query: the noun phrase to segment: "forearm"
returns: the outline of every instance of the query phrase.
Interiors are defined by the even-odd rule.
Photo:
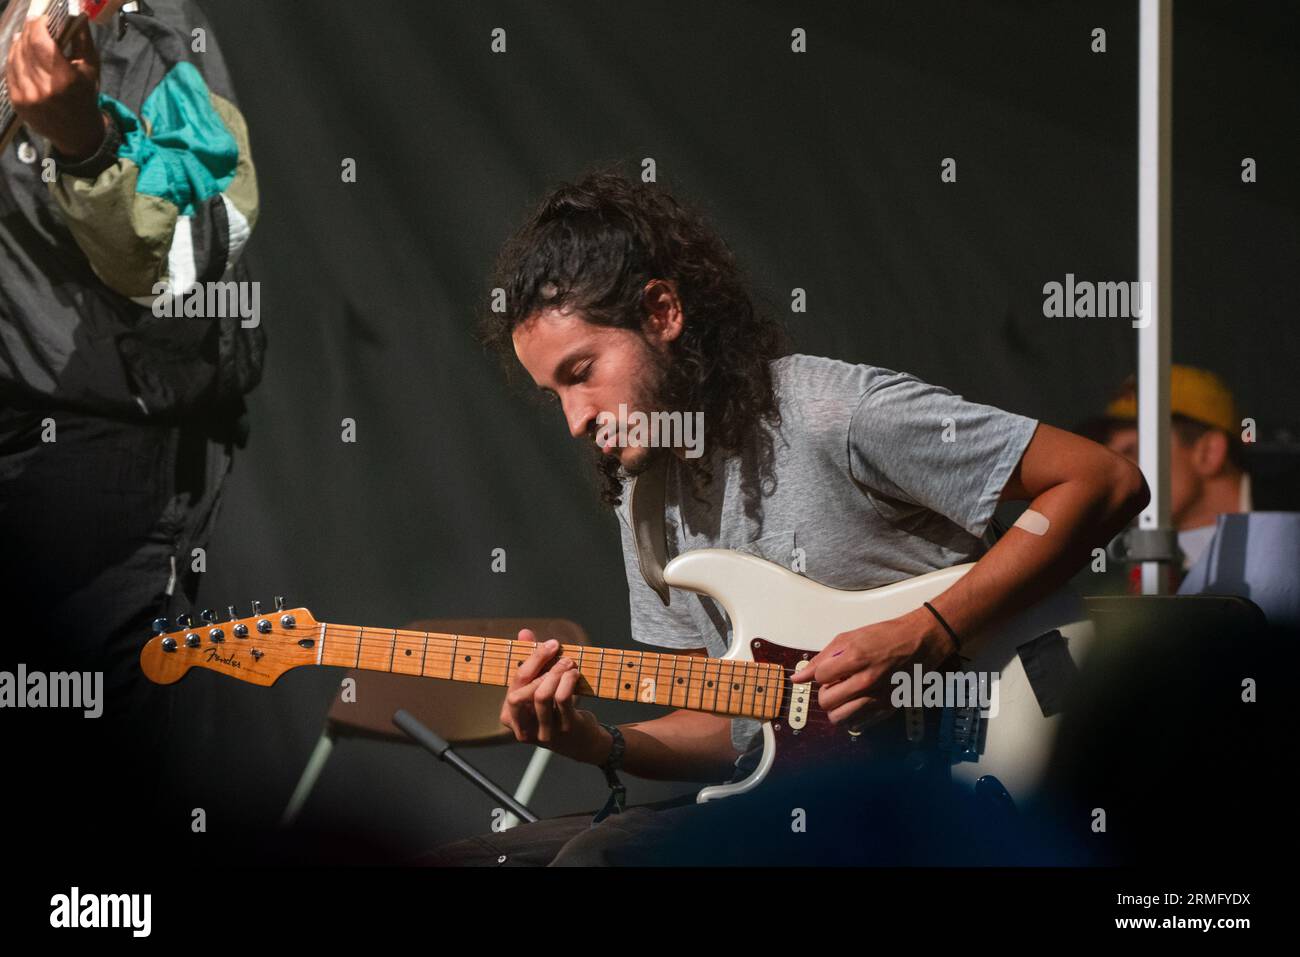
[[[96,78],[88,101],[61,112],[67,133],[52,138],[59,175],[50,181],[50,192],[68,227],[101,282],[121,295],[152,306],[161,291],[184,294],[192,281],[228,280],[230,267],[239,259],[258,217],[259,201],[247,127],[228,83],[225,66],[212,38],[201,56],[188,55],[190,36],[200,16],[196,10],[160,9],[128,14],[129,26],[138,36],[154,36],[157,41],[138,50],[136,40],[107,30],[101,37],[106,57],[134,57],[129,73],[109,75],[101,91]],[[170,33],[174,44],[157,40]]]
[[[1148,495],[1145,485],[1131,481],[1123,472],[1101,480],[1085,478],[1060,483],[1036,496],[1030,503],[1027,527],[1014,526],[955,584],[931,603],[962,638],[1028,607],[1065,583],[1090,557],[1094,548],[1103,546],[1143,508]],[[930,614],[924,607],[914,614],[923,617]]]
[[[730,719],[701,712],[679,709],[659,718],[619,726],[627,743],[623,765],[629,774],[648,779],[697,781],[714,783],[727,780],[733,772],[736,755],[730,737]]]
[[[210,102],[199,121],[186,126],[183,133],[167,129],[160,118],[153,127],[118,102],[105,100],[102,105],[112,121],[117,149],[103,168],[61,167],[61,174],[50,185],[51,194],[73,236],[101,281],[122,295],[152,304],[160,283],[180,283],[182,278],[224,278],[228,267],[238,259],[258,216],[257,187],[243,120],[234,106],[210,94]],[[186,115],[179,108],[166,116]]]

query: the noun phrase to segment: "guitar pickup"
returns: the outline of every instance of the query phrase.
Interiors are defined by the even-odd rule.
[[[806,725],[812,686],[812,681],[792,684],[788,720],[788,726],[793,730],[800,730]]]

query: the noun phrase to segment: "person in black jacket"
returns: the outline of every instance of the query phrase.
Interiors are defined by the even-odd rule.
[[[6,744],[61,770],[54,780],[111,762],[119,774],[113,789],[125,807],[145,800],[157,772],[156,750],[169,722],[157,695],[139,673],[138,656],[153,619],[190,611],[234,448],[243,444],[248,429],[242,396],[259,381],[265,338],[258,315],[222,309],[222,315],[172,317],[177,297],[206,287],[248,302],[251,283],[240,257],[258,216],[258,194],[248,137],[219,48],[203,13],[189,0],[114,4],[103,22],[80,24],[62,51],[39,16],[20,25],[8,52],[4,75],[21,128],[0,157],[0,574],[10,628],[0,649],[0,671],[103,673],[99,720],[84,720],[82,710],[30,714],[31,734],[5,734]],[[79,815],[81,795],[50,783],[50,795],[69,799],[68,816]],[[48,730],[73,716],[77,724],[54,736]]]

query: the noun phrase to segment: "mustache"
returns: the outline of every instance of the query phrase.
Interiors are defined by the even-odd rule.
[[[668,412],[685,409],[687,405],[685,401],[690,391],[685,371],[670,359],[648,351],[647,364],[648,378],[633,387],[632,398],[615,404],[616,410],[620,403],[625,406],[628,417],[635,413],[650,416],[657,412]],[[606,456],[597,443],[597,434],[601,429],[601,414],[597,414],[587,428],[586,437],[594,446],[598,458],[613,458],[617,455]],[[616,411],[604,411],[610,424],[616,427],[615,438],[621,438],[624,432]]]

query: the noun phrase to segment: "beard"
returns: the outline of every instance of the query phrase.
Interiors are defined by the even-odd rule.
[[[640,448],[624,449],[624,456],[618,459],[622,472],[629,477],[635,477],[650,469],[661,456],[669,453],[668,449],[657,447]]]
[[[627,404],[629,413],[639,411],[648,414],[658,411],[669,411],[680,406],[683,392],[681,375],[672,359],[645,345],[637,381]],[[613,450],[606,455],[595,443],[595,429],[592,434],[598,471],[605,472],[616,469],[628,477],[635,477],[650,469],[663,455],[672,453],[670,448],[656,446],[631,446],[624,444],[626,437],[620,434]]]

